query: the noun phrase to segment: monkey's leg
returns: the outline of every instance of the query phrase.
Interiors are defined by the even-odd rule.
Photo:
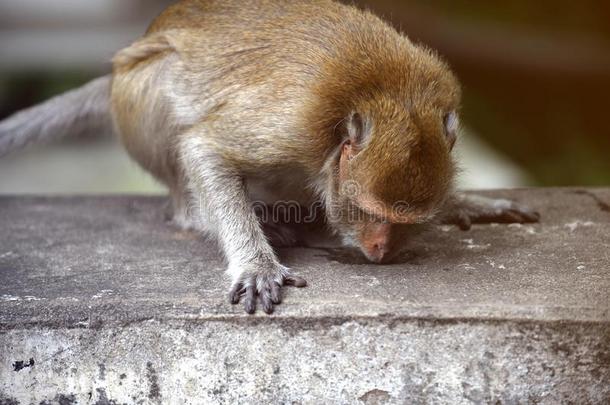
[[[528,207],[506,199],[496,199],[473,195],[457,194],[447,202],[440,216],[441,222],[445,224],[453,224],[458,226],[463,230],[469,230],[472,224],[507,223],[534,223],[540,221],[540,214]]]
[[[183,183],[183,180],[179,180],[176,184],[174,184],[169,187],[170,193],[170,199],[166,214],[166,220],[168,221],[174,226],[184,231],[192,231],[201,230],[202,224],[198,223],[197,218],[194,213],[198,211],[198,208],[195,201],[190,201],[188,193]]]
[[[228,272],[232,279],[232,285],[229,296],[231,302],[236,305],[243,295],[245,311],[249,313],[255,313],[257,296],[260,298],[263,310],[267,313],[273,312],[273,306],[281,302],[281,287],[285,285],[303,287],[307,284],[304,279],[291,275],[288,268],[280,264],[265,235],[247,195],[247,190],[239,173],[223,160],[222,155],[216,151],[212,142],[209,143],[198,134],[185,134],[180,143],[179,150],[181,162],[184,168],[192,197],[198,200],[199,208],[195,214],[202,224],[211,224],[228,261]]]

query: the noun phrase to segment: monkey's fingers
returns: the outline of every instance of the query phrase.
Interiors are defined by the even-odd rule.
[[[457,218],[456,221],[457,226],[463,231],[467,231],[471,229],[472,223],[470,218],[467,214],[463,213],[459,213]]]
[[[254,314],[256,309],[256,287],[252,286],[244,287],[242,283],[239,283],[230,290],[229,297],[231,304],[235,305],[239,303],[242,297],[244,297],[244,309],[246,313],[250,314]]]
[[[473,219],[473,223],[483,224],[495,222],[508,224],[513,223],[537,223],[540,219],[540,214],[531,210],[514,208],[516,209],[510,209],[495,213],[487,213],[479,216]]]
[[[281,291],[281,287],[277,282],[273,282],[270,287],[269,292],[270,299],[273,304],[277,305],[281,303],[282,299]]]
[[[520,215],[523,223],[536,223],[540,221],[541,216],[539,212],[535,211],[526,210],[522,210],[520,211],[516,211],[517,214]]]
[[[293,286],[298,288],[302,288],[307,286],[307,282],[305,279],[298,276],[291,275],[284,278],[284,285],[289,286]]]
[[[274,302],[274,299],[272,297],[272,292],[273,286],[277,286],[277,290],[279,290],[279,285],[276,283],[271,283],[271,284],[264,286],[260,292],[259,291],[259,295],[261,302],[263,311],[267,314],[272,314],[274,309],[274,304],[280,302]],[[276,292],[279,294],[279,291]]]
[[[234,305],[239,303],[244,296],[244,309],[249,314],[253,314],[256,309],[256,305],[257,297],[260,298],[262,308],[265,313],[270,314],[274,312],[274,305],[278,305],[282,302],[281,285],[277,282],[270,279],[258,280],[258,284],[254,278],[242,281],[236,282],[232,287],[229,293],[229,300]],[[284,278],[283,285],[301,288],[307,285],[306,280],[300,277],[291,275]]]
[[[493,205],[496,209],[495,214],[497,222],[506,223],[534,223],[540,221],[540,214],[529,207],[509,200],[499,200]]]
[[[266,281],[260,286],[259,295],[263,311],[268,314],[272,314],[274,310],[274,305],[280,304],[282,300],[281,285],[275,281]],[[300,288],[305,287],[307,284],[306,280],[300,277],[291,275],[291,276],[284,277],[283,285],[290,286],[294,286]]]
[[[244,297],[245,295],[244,304],[244,308],[246,313],[250,314],[254,314],[256,309],[256,287],[253,285],[251,285],[246,287]]]
[[[231,304],[235,305],[240,302],[242,297],[245,297],[244,302],[244,308],[247,313],[252,314],[255,312],[256,306],[256,283],[254,277],[248,277],[234,283],[229,293],[229,299]]]
[[[502,218],[504,220],[508,223],[519,223],[523,222],[523,218],[522,217],[518,212],[512,211],[508,211],[503,213]]]
[[[268,314],[273,313],[274,309],[274,305],[278,305],[281,301],[281,288],[280,284],[272,279],[266,277],[262,277],[257,280],[257,294],[260,299],[263,311]],[[249,313],[248,311],[249,307],[245,309]]]
[[[235,283],[232,287],[229,293],[229,301],[234,305],[238,304],[241,298],[245,293],[246,290],[243,284],[244,283],[238,282],[240,283]]]
[[[281,304],[281,288],[279,284],[275,282],[268,283],[262,286],[260,291],[257,292],[257,289],[254,283],[249,283],[246,285],[242,282],[237,282],[231,289],[229,296],[230,303],[234,305],[239,303],[244,296],[244,310],[249,314],[255,313],[256,307],[257,296],[260,298],[263,310],[268,314],[273,313],[273,305]]]

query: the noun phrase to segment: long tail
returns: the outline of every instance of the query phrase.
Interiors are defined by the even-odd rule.
[[[71,135],[78,135],[95,131],[111,131],[112,126],[110,114],[110,96],[111,76],[109,75],[94,80],[79,88],[60,95],[40,104],[16,113],[0,122],[0,157],[34,143],[46,142],[52,140]]]

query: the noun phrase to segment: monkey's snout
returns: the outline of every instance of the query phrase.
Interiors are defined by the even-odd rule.
[[[369,260],[375,263],[383,263],[389,256],[390,251],[388,245],[385,243],[374,243],[371,247],[366,249],[365,253]]]

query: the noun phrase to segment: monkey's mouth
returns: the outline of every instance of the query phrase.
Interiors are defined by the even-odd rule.
[[[354,247],[343,247],[339,248],[328,248],[322,249],[327,253],[324,255],[328,260],[350,265],[368,265],[372,264],[381,265],[385,265],[403,263],[409,260],[412,255],[408,255],[405,261],[402,253],[394,254],[386,258],[381,262],[377,262],[369,258],[361,249]]]
[[[372,254],[368,252],[361,248],[360,252],[369,263],[382,265],[385,264],[391,264],[398,255],[398,253],[387,252],[381,255]]]

